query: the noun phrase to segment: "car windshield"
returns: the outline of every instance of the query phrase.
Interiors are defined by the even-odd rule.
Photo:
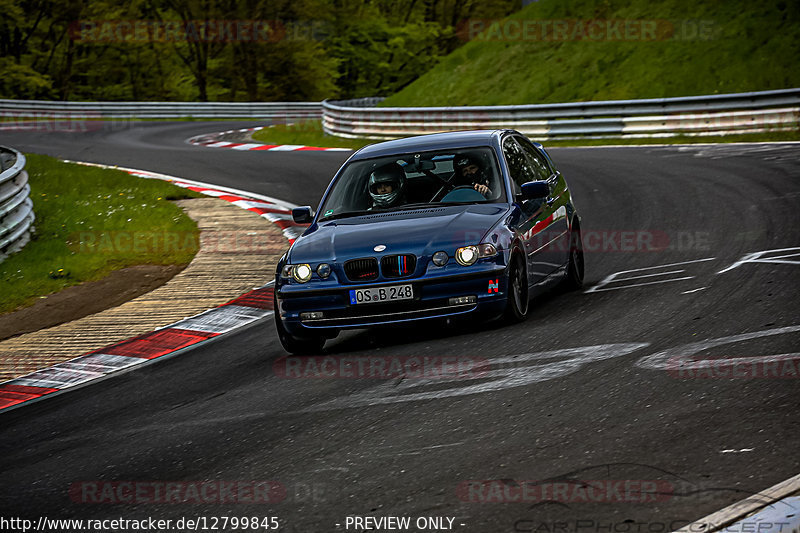
[[[403,154],[350,162],[344,169],[320,209],[322,220],[365,214],[371,212],[410,209],[432,205],[441,205],[504,202],[506,197],[495,156],[491,148],[471,148],[410,154]]]

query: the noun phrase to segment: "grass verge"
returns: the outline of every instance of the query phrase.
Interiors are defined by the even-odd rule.
[[[203,196],[197,193],[160,181],[134,177],[122,171],[97,168],[63,162],[51,157],[34,154],[26,154],[31,192],[36,217],[34,237],[23,249],[0,263],[0,313],[10,311],[33,303],[38,298],[83,282],[97,280],[118,269],[141,264],[170,265],[187,265],[196,254],[199,233],[196,223],[169,200]]]

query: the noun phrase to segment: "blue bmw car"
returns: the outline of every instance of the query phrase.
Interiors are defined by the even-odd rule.
[[[566,182],[542,146],[513,130],[452,132],[412,137],[370,145],[354,153],[337,172],[326,191],[315,215],[309,206],[293,209],[292,216],[296,223],[311,223],[279,261],[274,285],[276,326],[282,346],[290,353],[301,354],[320,351],[327,339],[334,338],[341,329],[366,327],[412,321],[468,316],[521,322],[528,315],[529,300],[559,282],[576,289],[582,286],[584,266],[580,222]]]

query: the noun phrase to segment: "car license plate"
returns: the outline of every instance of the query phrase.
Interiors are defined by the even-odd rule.
[[[413,299],[413,292],[412,285],[402,285],[373,288],[356,289],[350,290],[350,302],[352,305],[359,304],[406,300]]]

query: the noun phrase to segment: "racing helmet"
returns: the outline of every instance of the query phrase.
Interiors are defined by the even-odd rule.
[[[405,174],[402,167],[397,163],[389,163],[374,170],[370,176],[368,187],[369,193],[373,200],[375,206],[383,208],[387,207],[391,207],[398,204],[403,196],[405,188]],[[383,194],[378,194],[378,185],[387,184],[392,186],[391,192]]]

